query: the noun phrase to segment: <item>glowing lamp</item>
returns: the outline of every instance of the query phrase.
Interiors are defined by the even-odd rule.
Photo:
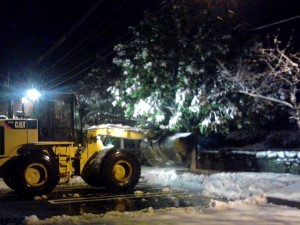
[[[35,89],[31,89],[27,91],[27,98],[33,101],[35,101],[39,99],[40,95],[40,93]]]

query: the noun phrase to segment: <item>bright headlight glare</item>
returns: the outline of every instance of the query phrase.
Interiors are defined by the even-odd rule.
[[[27,96],[30,100],[34,101],[38,99],[40,97],[40,93],[35,89],[31,89],[27,91]]]

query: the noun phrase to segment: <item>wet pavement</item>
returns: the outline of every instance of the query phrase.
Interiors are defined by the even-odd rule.
[[[21,224],[25,217],[26,216],[35,215],[41,219],[47,218],[58,215],[80,215],[86,213],[100,214],[110,211],[117,211],[121,212],[128,211],[133,211],[150,208],[157,209],[169,207],[178,207],[197,206],[206,207],[210,200],[199,195],[171,189],[146,185],[147,184],[140,183],[135,189],[125,193],[113,193],[109,192],[103,188],[96,188],[88,186],[76,186],[60,185],[49,195],[39,199],[28,199],[20,197],[11,191],[4,193],[0,193],[0,225],[11,224]]]

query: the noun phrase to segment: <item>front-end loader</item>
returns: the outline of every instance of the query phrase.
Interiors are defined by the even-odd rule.
[[[106,124],[91,127],[85,130],[85,140],[82,146],[74,146],[74,142],[54,141],[40,142],[38,139],[38,121],[30,119],[0,119],[0,176],[8,186],[19,194],[33,196],[47,194],[53,190],[62,178],[69,180],[75,175],[81,176],[85,182],[92,186],[103,187],[115,191],[124,191],[132,188],[138,183],[141,172],[141,165],[138,155],[134,153],[135,143],[152,135],[148,130],[119,125]]]

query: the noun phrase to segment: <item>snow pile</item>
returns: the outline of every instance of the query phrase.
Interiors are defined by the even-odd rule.
[[[65,215],[61,216],[55,216],[44,220],[40,220],[36,215],[29,216],[24,218],[26,219],[22,222],[26,225],[59,225],[63,224],[68,225],[76,225],[107,224],[137,224],[133,221],[139,220],[143,220],[144,222],[143,224],[152,224],[151,221],[153,218],[153,216],[162,218],[164,216],[168,215],[168,217],[175,216],[181,216],[181,215],[185,217],[190,215],[191,216],[197,214],[202,213],[201,209],[196,207],[174,208],[170,208],[155,210],[151,207],[147,209],[141,210],[140,211],[126,212],[123,213],[114,211],[99,215],[93,214],[85,214],[78,216],[69,216]],[[145,221],[149,221],[149,223],[145,222]]]
[[[134,192],[134,195],[139,196],[141,196],[145,193],[143,191],[137,190]]]
[[[228,200],[243,199],[257,195],[265,194],[267,196],[278,197],[282,197],[300,201],[300,194],[298,190],[300,190],[300,176],[290,174],[268,173],[253,173],[249,172],[241,173],[218,173],[209,175],[201,174],[193,174],[186,172],[178,172],[173,168],[156,168],[144,167],[142,170],[142,181],[151,184],[166,186],[174,188],[179,188],[183,190],[192,191],[209,197],[218,198],[223,198]]]
[[[282,162],[286,164],[287,165],[291,165],[293,164],[300,165],[300,152],[296,151],[263,151],[256,153],[256,158],[260,158],[265,159],[263,158],[272,159],[277,159],[275,160],[279,163]]]
[[[70,179],[65,180],[61,179],[60,181],[60,185],[73,186],[86,186],[86,184],[81,177],[82,176],[74,176]]]
[[[10,190],[10,188],[4,183],[3,179],[0,179],[0,188],[1,192]]]
[[[36,196],[35,195],[34,200],[38,201],[43,200],[47,200],[48,198],[48,196],[47,195],[44,195],[40,196]]]
[[[258,195],[242,200],[238,200],[225,202],[216,200],[211,200],[210,204],[210,208],[212,208],[216,210],[220,210],[231,209],[247,205],[262,205],[267,203],[267,201],[264,195]]]

